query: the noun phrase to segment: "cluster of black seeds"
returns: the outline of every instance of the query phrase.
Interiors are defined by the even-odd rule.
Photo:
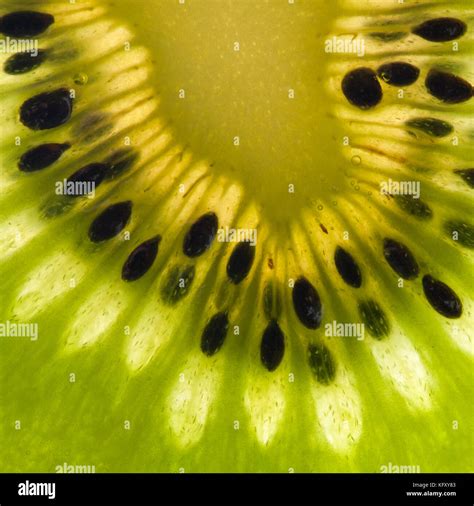
[[[416,82],[420,73],[419,69],[413,65],[406,62],[392,62],[381,65],[376,72],[367,67],[360,67],[347,72],[342,81],[342,90],[349,103],[363,110],[372,108],[379,104],[383,97],[383,92],[378,77],[388,84],[399,87],[408,86]],[[434,97],[447,104],[454,104],[464,102],[470,99],[473,94],[473,88],[470,83],[456,75],[438,70],[432,68],[425,79],[426,90]]]
[[[306,278],[302,277],[296,281],[293,291],[293,304],[295,312],[302,324],[309,329],[315,329],[320,326],[322,317],[322,306],[317,291]],[[422,282],[423,290],[428,303],[439,313],[448,318],[459,318],[462,314],[462,303],[454,290],[440,280],[428,274],[423,277]],[[407,246],[402,243],[391,238],[384,238],[383,243],[383,255],[391,269],[401,278],[407,280],[414,280],[419,276],[420,268],[414,256]],[[360,318],[365,325],[369,334],[374,338],[379,340],[388,336],[390,332],[390,322],[385,312],[377,301],[370,299],[366,299],[359,302],[358,306]],[[325,346],[321,345],[311,345],[308,352],[311,368],[320,383],[326,384],[335,376],[335,367],[334,360]],[[359,288],[362,283],[362,277],[361,270],[353,256],[339,245],[335,251],[334,260],[338,273],[347,285],[353,288]],[[473,240],[474,232],[464,232],[463,241]],[[460,224],[455,224],[457,229],[464,230]],[[454,228],[452,223],[448,228]],[[428,212],[423,208],[424,213]]]
[[[380,80],[389,85],[401,87],[414,84],[419,79],[420,69],[408,62],[396,61],[383,64],[375,71],[367,67],[356,68],[345,75],[342,82],[342,91],[351,104],[363,110],[371,109],[380,103],[384,95]],[[20,105],[19,116],[21,123],[31,130],[39,131],[57,128],[68,122],[73,112],[73,100],[69,89],[60,88],[33,96]],[[273,282],[268,282],[263,291],[263,309],[268,322],[263,332],[260,343],[260,361],[268,371],[275,371],[283,360],[285,349],[285,336],[278,322],[281,306],[279,291]],[[95,187],[106,181],[119,177],[133,165],[138,155],[132,150],[119,150],[103,162],[91,163],[78,169],[68,178],[69,182],[93,183]],[[88,231],[90,242],[99,243],[110,240],[123,231],[132,218],[133,202],[127,200],[107,205],[93,220]],[[306,277],[300,276],[293,285],[292,296],[293,308],[299,321],[306,329],[315,330],[322,325],[323,307],[318,291]],[[425,78],[425,87],[431,95],[445,104],[456,104],[469,100],[474,93],[471,84],[454,74],[433,68]],[[53,15],[32,11],[20,11],[0,17],[0,33],[6,36],[22,38],[40,36],[54,23]],[[197,219],[189,228],[183,240],[182,249],[184,255],[193,261],[211,248],[218,230],[218,218],[214,212],[208,212]],[[459,318],[462,313],[462,303],[456,293],[446,284],[426,273],[421,280],[426,300],[439,313],[448,318]],[[150,271],[158,255],[161,236],[155,235],[136,246],[123,263],[121,275],[125,282],[137,281]],[[190,289],[196,273],[195,264],[173,265],[167,273],[161,286],[161,298],[165,304],[174,305],[186,296]],[[31,148],[21,156],[17,166],[22,172],[29,173],[40,171],[54,165],[72,145],[66,142],[42,144]],[[383,243],[383,256],[393,271],[404,280],[414,280],[419,276],[420,268],[414,256],[407,246],[391,238],[384,238]],[[412,29],[412,33],[430,42],[446,42],[461,37],[467,30],[466,24],[456,18],[437,18],[428,20]],[[230,325],[228,311],[216,312],[208,321],[201,335],[201,351],[208,356],[214,356],[223,346]],[[229,257],[226,270],[230,284],[239,285],[248,275],[255,260],[255,247],[246,241],[236,245]],[[336,375],[336,364],[327,346],[313,343],[308,346],[308,363],[316,379],[323,385],[329,384]],[[382,339],[390,333],[390,323],[381,306],[374,299],[365,299],[358,303],[359,315],[375,339]],[[341,278],[349,287],[357,289],[362,286],[362,272],[354,257],[339,245],[334,252],[334,263]],[[33,71],[46,61],[49,52],[41,49],[35,57],[30,53],[17,53],[6,60],[3,68],[7,74],[18,75]],[[436,118],[412,118],[405,125],[434,137],[445,137],[453,131],[452,125]],[[408,213],[420,219],[429,219],[433,215],[430,207],[421,201],[399,197],[396,203]],[[458,231],[460,244],[467,247],[474,248],[474,229],[470,224],[451,221],[444,224],[446,232]],[[405,32],[383,33],[376,32],[372,37],[384,42],[399,40],[406,36]],[[455,171],[471,188],[474,184],[474,169],[461,169]]]
[[[388,84],[395,86],[408,86],[416,82],[420,73],[418,68],[407,62],[396,61],[383,64],[375,71],[366,67],[357,68],[348,72],[342,80],[342,90],[349,103],[365,111],[376,106],[383,99],[383,91],[377,77]],[[473,96],[473,88],[470,83],[458,76],[440,69],[431,69],[425,79],[425,87],[430,95],[447,105],[465,102]],[[459,318],[462,313],[462,304],[456,293],[443,282],[428,274],[422,278],[423,291],[428,302],[437,312],[448,318]],[[444,17],[428,20],[413,28],[412,33],[430,42],[446,42],[460,38],[466,33],[467,25],[459,19]],[[415,258],[406,245],[387,237],[383,242],[383,254],[388,264],[399,277],[409,281],[418,277],[420,268]],[[371,335],[379,339],[389,334],[390,327],[386,315],[378,303],[373,300],[367,300],[359,303],[359,312]],[[431,137],[440,138],[446,137],[455,130],[451,124],[438,118],[424,117],[416,117],[406,121],[405,125],[410,129],[420,131]],[[360,271],[351,256],[339,247],[335,254],[336,267],[343,280],[350,286],[358,288],[361,282]],[[401,209],[420,220],[431,219],[433,212],[425,202],[398,195],[395,200]],[[444,223],[446,234],[451,236],[456,230],[458,243],[467,248],[474,248],[474,227],[467,223],[451,222]],[[469,187],[474,187],[474,169],[460,169],[455,171]],[[381,41],[386,42],[403,38],[407,34],[400,32],[392,38],[390,33],[375,33],[370,35]]]
[[[458,296],[448,285],[428,274],[422,278],[422,283],[425,296],[430,305],[439,313],[448,318],[459,318],[462,313],[462,304]],[[413,280],[417,278],[420,271],[419,266],[414,256],[408,247],[400,242],[390,238],[385,238],[383,242],[383,252],[385,259],[389,265],[398,276],[406,280]]]
[[[0,18],[0,32],[6,36],[21,39],[26,38],[37,37],[47,30],[54,22],[54,17],[50,14],[32,11],[21,11],[10,13]],[[13,55],[6,60],[3,67],[5,73],[13,75],[23,74],[31,71],[37,68],[46,61],[47,51],[43,50],[36,52],[20,52]]]
[[[347,72],[342,81],[342,91],[348,101],[353,105],[363,110],[371,109],[380,103],[383,97],[383,91],[378,78],[390,85],[401,87],[414,84],[418,79],[420,71],[417,67],[407,62],[397,61],[383,64],[375,71],[367,67],[360,67]],[[469,100],[473,94],[473,88],[471,84],[457,75],[439,70],[432,69],[428,74],[425,80],[426,89],[434,97],[447,104],[455,104]],[[437,18],[426,21],[412,30],[414,34],[432,42],[444,42],[454,40],[465,34],[467,28],[465,23],[455,18]],[[403,37],[390,38],[390,34],[374,33],[373,37],[383,41],[398,40]],[[429,134],[440,137],[448,134],[443,134]],[[428,129],[436,132],[437,128]]]

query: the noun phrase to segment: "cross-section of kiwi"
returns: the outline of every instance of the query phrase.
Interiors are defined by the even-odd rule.
[[[323,0],[78,0],[74,1],[0,0],[0,65],[1,162],[0,466],[3,471],[53,471],[95,466],[96,472],[318,471],[380,472],[392,466],[411,466],[424,472],[472,470],[472,347],[473,149],[473,6],[464,1]]]

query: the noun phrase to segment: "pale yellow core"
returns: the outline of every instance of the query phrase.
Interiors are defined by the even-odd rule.
[[[161,102],[159,114],[172,125],[178,142],[188,147],[196,157],[208,160],[215,172],[241,183],[250,197],[256,197],[262,213],[267,212],[274,218],[287,216],[294,210],[337,194],[344,179],[344,162],[342,156],[343,133],[337,121],[332,118],[332,103],[327,90],[326,68],[328,57],[324,50],[336,9],[325,1],[311,0],[292,3],[287,0],[256,1],[246,0],[176,0],[169,1],[121,0],[115,9],[138,35],[137,42],[147,47],[152,55],[152,81]]]

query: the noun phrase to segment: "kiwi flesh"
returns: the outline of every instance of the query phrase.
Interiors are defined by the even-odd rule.
[[[63,463],[94,466],[98,472],[378,472],[388,464],[418,466],[422,472],[472,471],[472,372],[473,124],[473,9],[460,0],[399,2],[371,0],[245,2],[236,0],[85,0],[77,1],[1,0],[0,36],[40,42],[37,55],[0,53],[1,176],[0,343],[0,468],[12,472],[53,472]],[[383,183],[420,182],[420,199],[380,188]],[[325,50],[326,41],[364,41],[365,54]],[[224,241],[221,230],[257,231],[257,241]],[[365,335],[338,335],[337,324],[364,325]],[[92,184],[94,192],[60,194],[58,186]],[[13,325],[30,330],[24,336],[4,331]]]

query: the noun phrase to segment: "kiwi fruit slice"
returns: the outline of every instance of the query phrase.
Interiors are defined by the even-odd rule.
[[[2,471],[54,472],[62,464],[95,466],[96,472],[379,472],[387,464],[418,466],[422,472],[472,471],[472,373],[473,123],[473,9],[466,1],[308,0],[247,1],[243,0],[0,0],[0,30],[2,43],[37,41],[37,52],[23,48],[0,53],[1,176],[1,243],[0,438]]]

